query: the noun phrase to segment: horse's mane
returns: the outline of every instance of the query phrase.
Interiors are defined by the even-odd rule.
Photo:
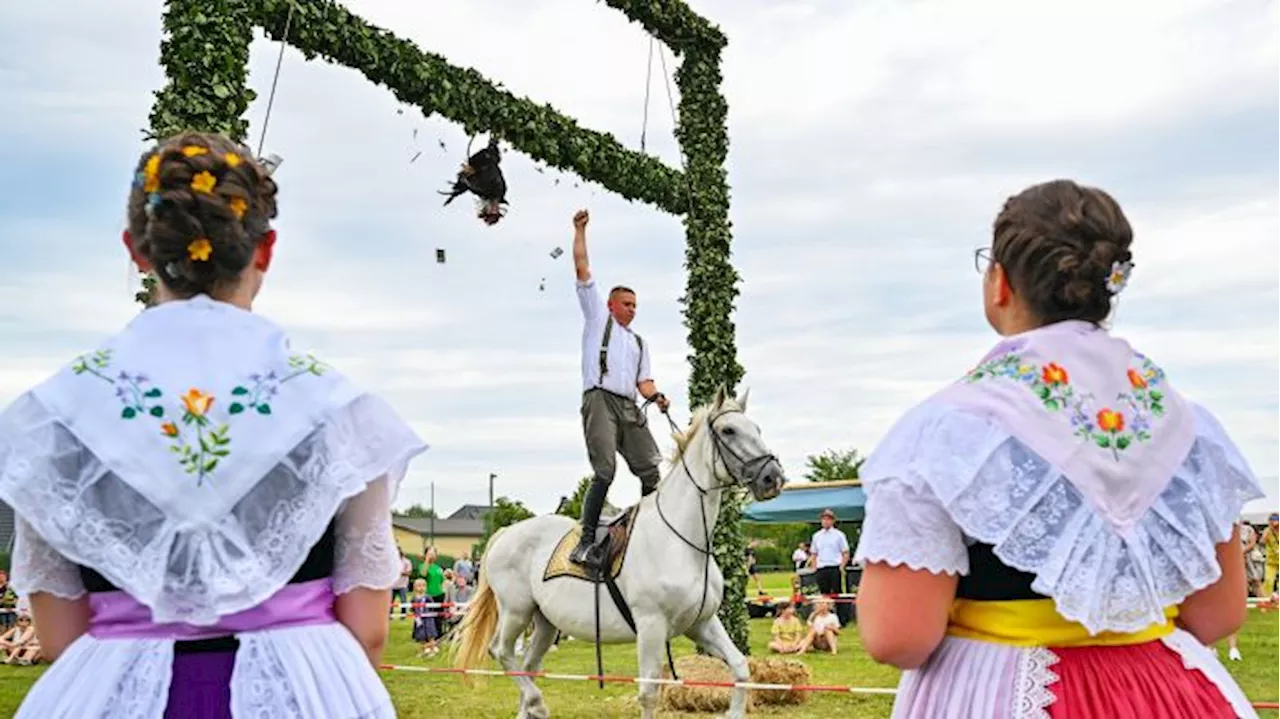
[[[669,459],[672,464],[679,462],[681,458],[695,439],[706,425],[706,419],[713,409],[712,405],[702,405],[694,410],[689,423],[688,429],[682,432],[672,432],[672,438],[677,446]],[[721,409],[726,410],[738,409],[737,401],[727,396]]]

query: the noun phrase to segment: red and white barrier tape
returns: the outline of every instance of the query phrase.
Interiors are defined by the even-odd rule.
[[[433,674],[487,676],[525,677],[539,679],[620,683],[717,688],[739,688],[764,691],[822,692],[868,695],[896,695],[898,689],[885,687],[857,687],[833,685],[775,684],[771,683],[718,681],[631,677],[607,675],[590,675],[559,673],[542,671],[536,672],[408,666],[383,664],[378,666],[380,670],[413,672]],[[1251,702],[1254,709],[1279,709],[1280,703],[1275,702]]]

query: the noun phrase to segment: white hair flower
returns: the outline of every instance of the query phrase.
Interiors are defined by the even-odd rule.
[[[1106,282],[1106,287],[1110,293],[1114,295],[1120,293],[1128,283],[1130,275],[1134,265],[1131,261],[1121,262],[1113,262],[1111,270]]]

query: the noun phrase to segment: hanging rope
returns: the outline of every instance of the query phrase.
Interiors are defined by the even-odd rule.
[[[643,112],[643,121],[640,142],[640,148],[643,153],[646,148],[646,143],[648,114],[650,99],[651,79],[655,38],[651,35],[649,41],[648,58],[646,70],[646,81]]]
[[[291,24],[294,7],[294,3],[290,2],[283,33],[280,42],[280,49],[269,94],[268,105],[265,112],[257,156],[262,157],[269,120],[272,110],[282,64],[283,57]]]

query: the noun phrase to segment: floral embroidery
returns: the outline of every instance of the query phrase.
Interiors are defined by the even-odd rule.
[[[163,391],[151,385],[147,376],[122,371],[111,374],[112,350],[106,349],[78,357],[70,366],[73,373],[94,376],[115,387],[117,397],[125,404],[120,417],[129,421],[145,414],[161,420],[160,433],[171,441],[170,450],[175,453],[184,471],[197,477],[197,487],[214,473],[220,461],[231,454],[230,423],[215,423],[211,416],[217,402],[216,395],[193,387],[176,398],[182,412],[177,420],[167,419]],[[253,408],[258,415],[269,416],[272,412],[269,400],[277,394],[281,385],[303,375],[322,376],[328,367],[311,355],[292,355],[288,360],[289,372],[281,376],[275,371],[250,376],[250,386],[236,385],[229,394],[236,399],[227,405],[227,415],[234,416]]]
[[[1116,394],[1115,406],[1105,406],[1095,411],[1091,410],[1094,398],[1091,394],[1077,392],[1070,383],[1068,369],[1053,362],[1040,367],[1027,362],[1018,354],[1010,353],[992,359],[977,366],[964,378],[971,383],[989,379],[1006,378],[1026,385],[1050,412],[1068,411],[1073,434],[1082,439],[1091,441],[1101,449],[1108,450],[1118,462],[1121,453],[1135,442],[1150,441],[1152,420],[1164,415],[1164,394],[1157,388],[1163,383],[1164,373],[1144,355],[1135,354],[1140,366],[1126,370],[1131,391]]]

